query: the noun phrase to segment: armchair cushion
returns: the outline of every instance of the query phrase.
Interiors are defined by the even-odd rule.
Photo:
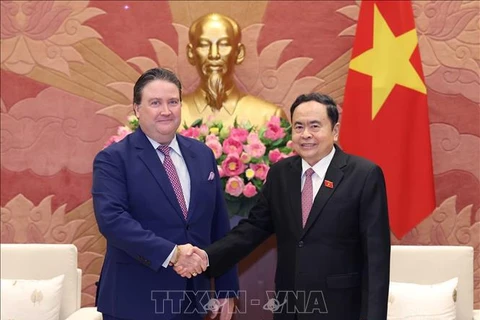
[[[456,320],[456,302],[458,278],[454,278],[444,282],[430,285],[410,283],[390,282],[390,288],[388,306],[388,320],[398,320],[402,319],[417,320]]]
[[[4,279],[1,279],[1,319],[30,320],[28,319],[45,320],[59,320],[60,306],[62,298],[62,288],[64,279],[64,275],[60,275],[51,279],[45,280]]]
[[[66,320],[102,320],[103,318],[101,313],[97,311],[96,307],[85,307],[78,310],[69,316]]]

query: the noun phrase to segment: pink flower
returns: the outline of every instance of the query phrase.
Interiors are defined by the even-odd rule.
[[[243,192],[243,194],[245,197],[250,198],[256,195],[257,194],[257,190],[255,186],[250,182],[244,187]]]
[[[261,157],[265,154],[266,148],[264,144],[259,140],[256,142],[254,142],[245,146],[244,147],[246,153],[252,157],[256,158],[260,158]]]
[[[224,171],[221,166],[217,165],[217,170],[218,168],[220,178],[223,178],[225,176]]]
[[[129,134],[132,133],[132,130],[129,128],[125,126],[121,126],[123,127],[119,127],[117,131],[117,135],[120,136],[124,137]]]
[[[129,128],[125,126],[118,127],[117,134],[110,137],[108,139],[104,145],[103,149],[109,146],[114,143],[116,143],[122,140],[128,135],[133,131]]]
[[[205,142],[206,145],[213,151],[215,158],[216,159],[220,158],[221,154],[222,156],[223,149],[222,151],[222,146],[218,140],[216,139],[210,139]]]
[[[242,193],[244,188],[244,184],[243,180],[239,177],[238,176],[234,176],[229,178],[226,184],[225,191],[229,194],[236,197],[240,196]]]
[[[199,129],[199,132],[200,136],[207,136],[209,132],[209,129],[207,125],[206,124],[202,124]]]
[[[124,127],[119,127],[117,131],[117,135],[115,135],[112,137],[114,142],[118,142],[122,140],[129,134],[132,132],[128,127],[126,127],[122,126]]]
[[[118,142],[122,140],[124,140],[122,139],[126,136],[122,136],[116,135],[111,138],[113,138],[113,142],[117,143]]]
[[[286,156],[277,148],[275,149],[270,151],[268,155],[271,163],[275,163],[284,158]]]
[[[263,163],[259,163],[261,164],[251,164],[250,167],[251,168],[255,171],[255,177],[261,180],[265,180],[266,178],[270,167],[267,165]]]
[[[215,134],[210,134],[206,136],[206,141],[215,140],[215,141],[219,141],[218,135],[217,137]]]
[[[244,143],[247,139],[248,134],[249,134],[248,130],[241,128],[232,128],[230,131],[230,137],[242,143]]]
[[[247,138],[247,143],[250,144],[258,142],[260,142],[260,140],[258,134],[258,133],[251,131],[253,132],[250,132]]]
[[[268,126],[270,125],[277,126],[281,126],[281,124],[280,117],[278,116],[272,116],[269,121],[268,121],[266,125]]]
[[[242,152],[243,147],[242,143],[230,137],[226,139],[225,139],[223,143],[223,147],[224,153],[229,154],[235,153],[239,156]]]
[[[234,176],[239,175],[245,171],[245,163],[241,162],[239,157],[236,153],[232,153],[227,155],[226,159],[223,161],[221,165],[224,172],[225,176]]]
[[[129,128],[125,126],[124,126],[117,128],[117,135],[114,135],[110,137],[104,145],[104,149],[105,148],[114,143],[116,143],[124,139],[128,134],[132,133],[132,130]]]
[[[184,136],[196,139],[200,136],[200,128],[196,127],[188,127],[190,128],[181,131],[180,134],[182,134]]]
[[[246,164],[250,162],[251,158],[252,157],[248,154],[244,152],[242,152],[242,154],[240,156],[240,160],[244,163]]]
[[[277,140],[283,138],[286,134],[284,130],[280,125],[280,118],[275,116],[273,116],[269,122],[267,124],[267,129],[264,134],[264,137],[271,140]]]
[[[104,145],[103,149],[104,148],[105,148],[116,142],[115,139],[116,136],[113,136],[109,137],[109,138]]]

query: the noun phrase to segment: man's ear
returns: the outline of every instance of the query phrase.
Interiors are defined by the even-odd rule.
[[[139,114],[138,109],[139,109],[139,105],[138,105],[134,103],[133,106],[134,115],[138,118],[137,119],[139,118]]]
[[[338,121],[333,128],[334,142],[338,142],[339,136],[340,127],[340,123]]]
[[[189,62],[191,65],[195,65],[195,60],[193,51],[193,47],[191,43],[189,43],[186,48],[187,50],[187,58]]]
[[[239,43],[238,46],[237,52],[237,56],[236,63],[237,65],[242,63],[245,58],[246,51],[245,50],[245,46],[241,43]]]

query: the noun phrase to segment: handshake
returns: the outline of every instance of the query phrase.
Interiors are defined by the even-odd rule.
[[[177,245],[176,249],[169,263],[180,276],[189,278],[194,277],[203,272],[207,269],[208,265],[208,258],[207,253],[203,250],[190,244],[183,245]]]

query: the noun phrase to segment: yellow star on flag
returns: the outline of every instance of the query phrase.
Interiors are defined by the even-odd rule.
[[[372,76],[372,121],[383,105],[385,101],[396,84],[426,94],[426,88],[424,82],[409,60],[418,43],[417,37],[415,28],[397,37],[393,33],[376,5],[374,7],[374,29],[373,48],[366,51],[353,59],[350,63],[350,69],[354,70],[361,73]]]

